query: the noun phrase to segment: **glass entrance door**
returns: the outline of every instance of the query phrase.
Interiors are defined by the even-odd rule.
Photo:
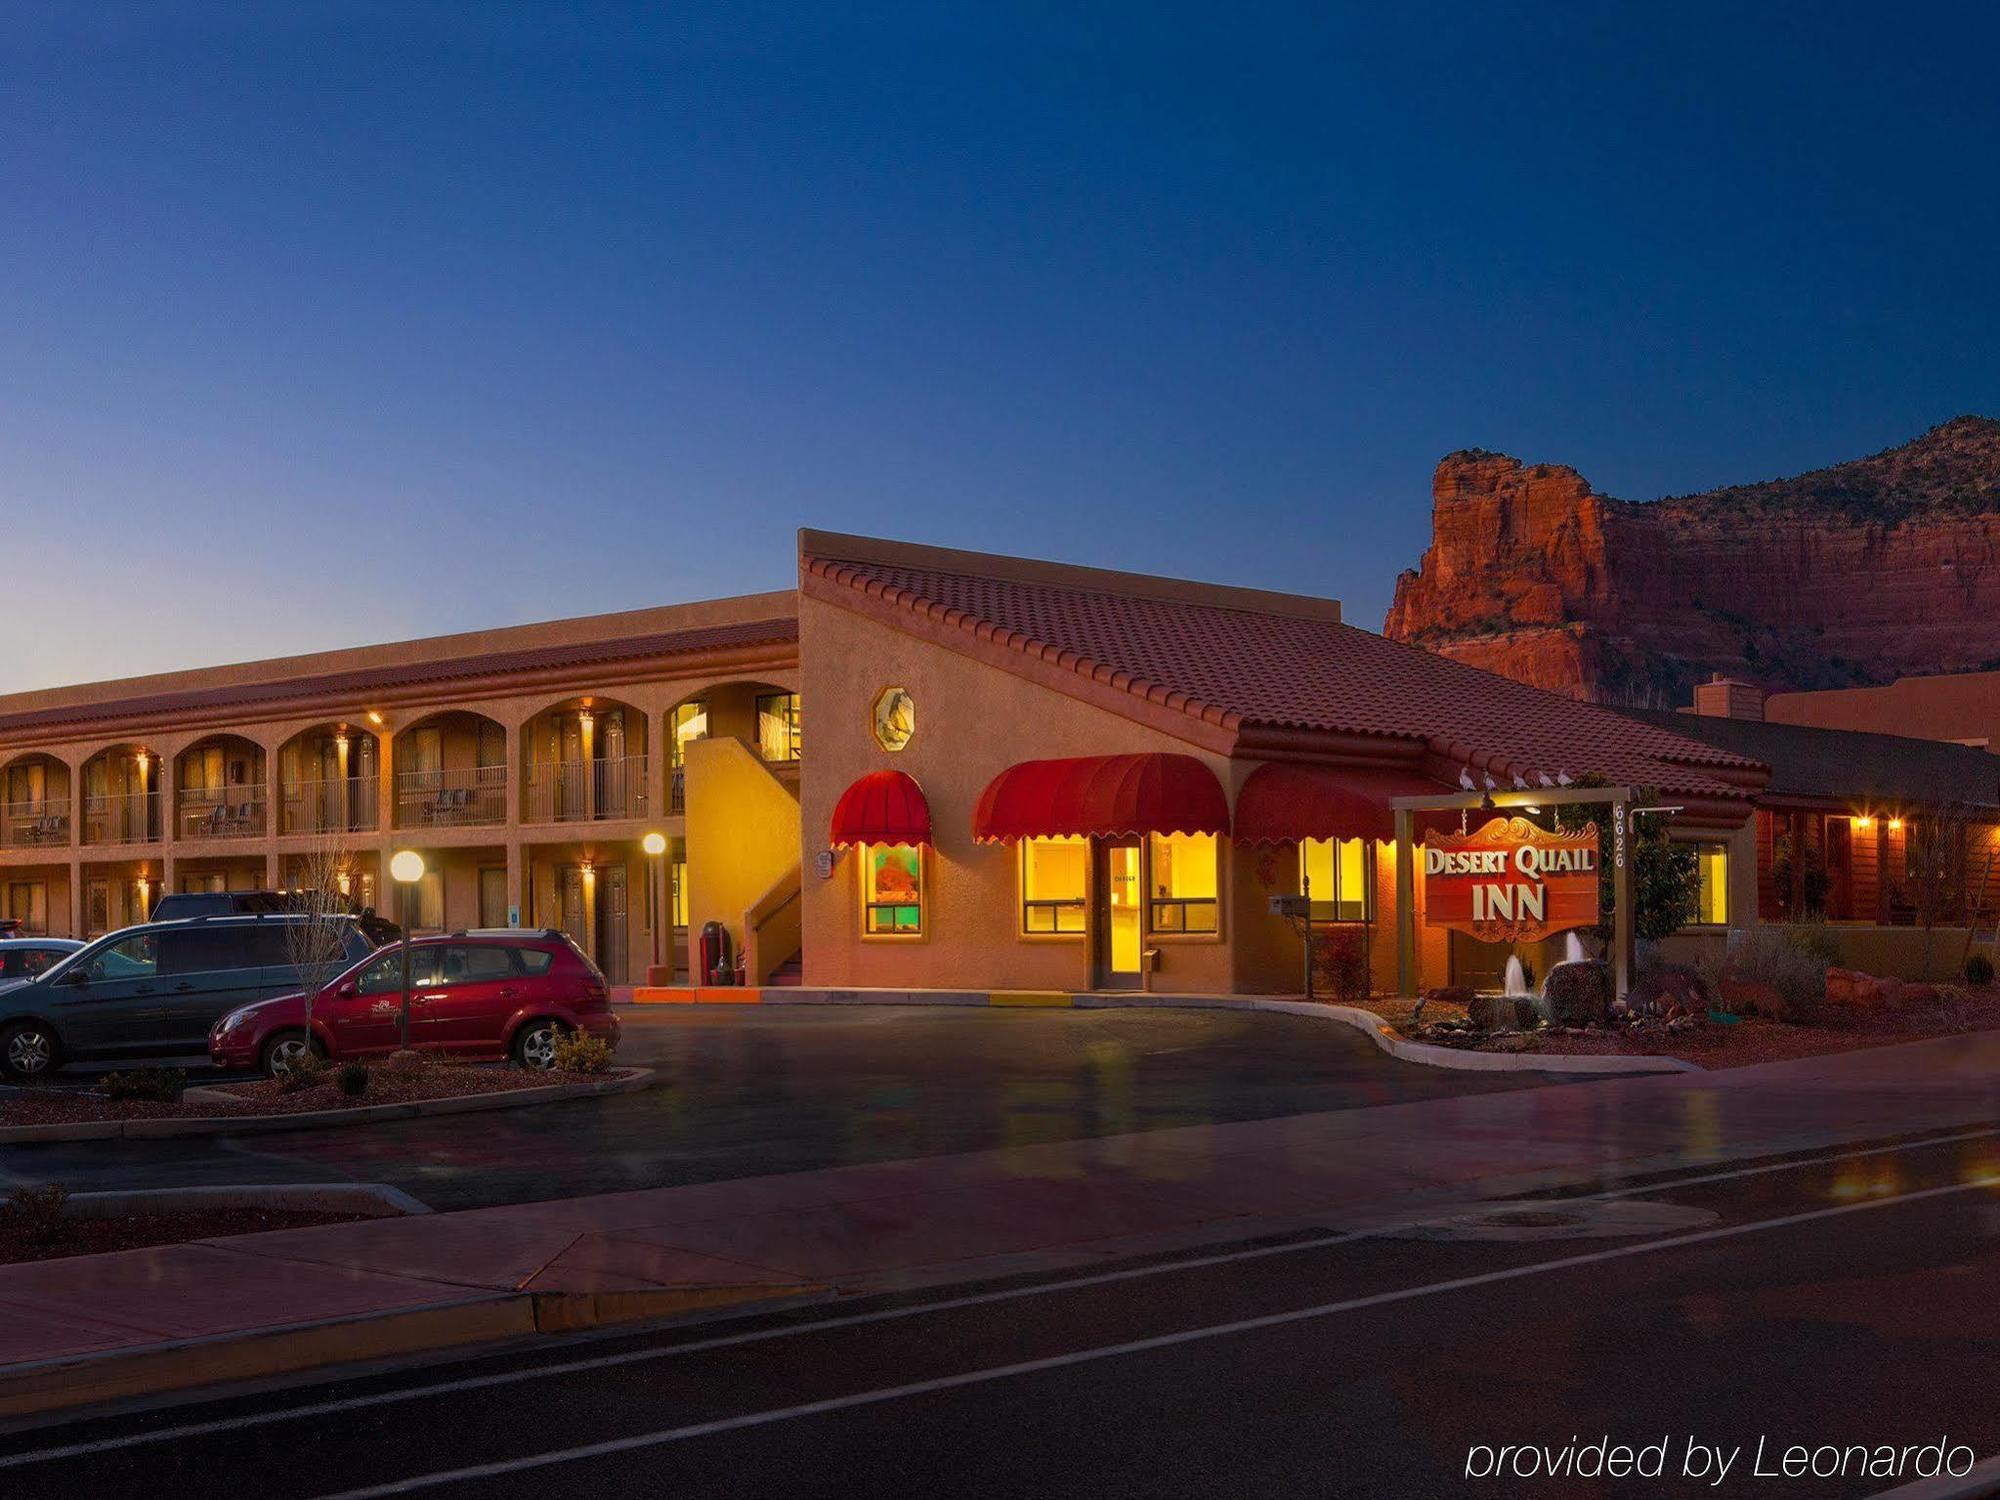
[[[1140,988],[1142,953],[1142,890],[1139,843],[1136,839],[1102,840],[1097,845],[1095,896],[1098,987],[1110,989]]]

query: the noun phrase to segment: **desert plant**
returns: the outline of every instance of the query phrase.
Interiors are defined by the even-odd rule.
[[[8,1224],[16,1228],[31,1243],[44,1246],[61,1238],[67,1224],[68,1190],[60,1185],[52,1184],[18,1187],[10,1191],[0,1211]]]
[[[1838,942],[1833,930],[1825,921],[1809,919],[1788,924],[1776,925],[1775,929],[1789,946],[1818,960],[1827,968],[1836,965],[1840,957]]]
[[[1641,941],[1656,941],[1674,934],[1696,917],[1699,895],[1699,858],[1693,845],[1669,839],[1665,817],[1630,818],[1628,829],[1634,937]],[[1600,922],[1590,931],[1606,949],[1615,937],[1615,865],[1612,855],[1613,830],[1607,806],[1579,804],[1557,808],[1556,827],[1573,832],[1595,823],[1599,840]],[[1602,787],[1610,784],[1603,776],[1592,772],[1576,779],[1578,787]],[[1635,806],[1648,806],[1660,800],[1652,789],[1634,789]]]
[[[350,1061],[340,1065],[335,1074],[334,1084],[341,1094],[351,1097],[358,1097],[366,1091],[369,1081],[369,1070],[365,1064],[358,1061]]]
[[[1963,969],[1963,977],[1968,984],[1982,986],[1991,984],[1995,977],[1995,969],[1991,958],[1984,954],[1975,952],[1966,959]]]
[[[1364,944],[1360,932],[1352,927],[1314,932],[1312,958],[1315,989],[1342,1000],[1364,999],[1369,990]]]
[[[280,1093],[302,1092],[318,1086],[326,1080],[327,1063],[310,1049],[291,1059],[284,1072],[275,1075],[274,1080]]]
[[[187,1082],[185,1071],[176,1069],[142,1068],[108,1074],[99,1082],[98,1089],[108,1099],[173,1103],[180,1099]]]
[[[1788,1020],[1810,1021],[1818,1015],[1825,1002],[1828,962],[1817,952],[1795,940],[1794,934],[1772,926],[1746,930],[1730,951],[1729,971],[1747,983],[1768,987],[1777,997],[1781,1015]]]
[[[608,1071],[612,1065],[613,1049],[608,1042],[589,1032],[564,1030],[557,1033],[554,1043],[553,1070],[562,1072],[598,1074]]]

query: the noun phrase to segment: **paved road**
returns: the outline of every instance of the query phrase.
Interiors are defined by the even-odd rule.
[[[1760,1438],[1767,1470],[1790,1444],[1914,1447],[1946,1439],[1962,1465],[2000,1450],[1993,1376],[2000,1363],[2000,1143],[1997,1131],[1977,1139],[1660,1180],[1459,1231],[1531,1238],[1341,1237],[1130,1265],[1107,1277],[1012,1283],[560,1346],[0,1437],[0,1482],[11,1496],[178,1492],[542,1497],[553,1491],[606,1496],[1364,1496],[1640,1494],[1862,1496],[1890,1488],[1887,1476],[1778,1480],[1750,1473]],[[1463,1478],[1480,1445],[1591,1443],[1605,1435],[1640,1448],[1665,1441],[1669,1478],[1623,1485]],[[1617,1212],[1660,1215],[1652,1232],[1589,1240],[1545,1237]],[[1739,1452],[1727,1483],[1680,1477],[1690,1440]]]
[[[392,1183],[442,1210],[970,1151],[1205,1123],[1245,1120],[1545,1085],[1545,1075],[1450,1072],[1394,1061],[1348,1026],[1274,1014],[1214,1011],[722,1007],[630,1011],[620,1059],[657,1067],[668,1085],[635,1095],[524,1110],[235,1138],[85,1143],[0,1149],[0,1181],[60,1181],[75,1191],[133,1186],[352,1180]]]

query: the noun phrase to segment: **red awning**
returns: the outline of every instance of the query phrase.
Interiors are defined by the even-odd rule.
[[[878,770],[864,775],[849,786],[839,799],[831,819],[830,842],[836,848],[854,844],[920,845],[932,842],[931,816],[925,796],[915,779],[900,771]]]
[[[1447,795],[1452,789],[1416,773],[1391,769],[1340,768],[1272,761],[1257,767],[1245,781],[1237,800],[1236,838],[1239,843],[1288,842],[1304,839],[1374,839],[1388,842],[1395,837],[1392,797]],[[1419,836],[1428,828],[1457,827],[1457,812],[1417,814],[1416,827]]]
[[[1168,752],[1029,761],[1002,771],[986,788],[975,809],[973,830],[976,841],[1006,841],[1029,837],[1085,836],[1120,837],[1159,833],[1227,833],[1231,824],[1226,793],[1213,772],[1197,758]]]

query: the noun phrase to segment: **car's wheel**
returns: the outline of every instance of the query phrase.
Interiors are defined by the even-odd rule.
[[[320,1056],[323,1049],[303,1031],[285,1031],[275,1035],[266,1042],[262,1055],[263,1070],[267,1076],[277,1078],[289,1073],[294,1062],[309,1053],[314,1056]]]
[[[33,1082],[45,1080],[53,1074],[60,1061],[60,1046],[52,1029],[40,1021],[23,1021],[10,1026],[0,1033],[0,1068],[10,1080],[17,1082]]]
[[[517,1034],[514,1045],[515,1058],[520,1065],[531,1070],[546,1071],[554,1068],[557,1041],[567,1030],[562,1024],[553,1020],[537,1020],[525,1024]]]

